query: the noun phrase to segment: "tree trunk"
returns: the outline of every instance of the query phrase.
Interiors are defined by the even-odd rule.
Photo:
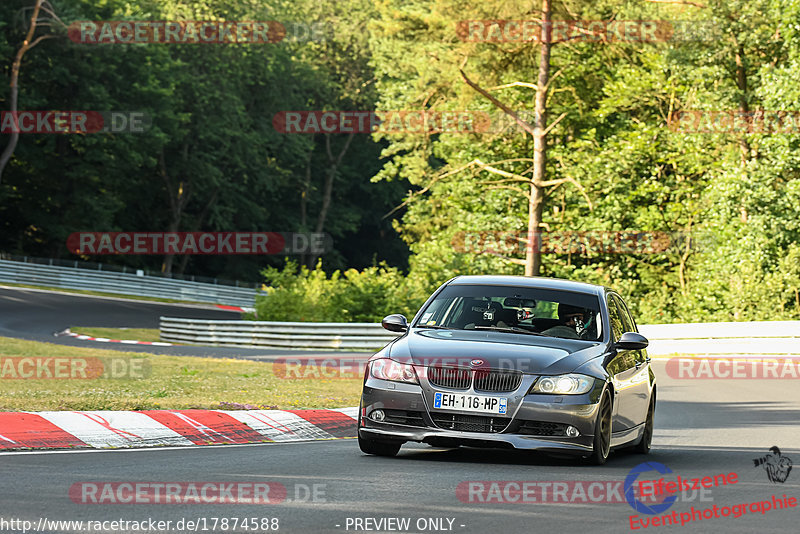
[[[170,204],[170,209],[172,217],[167,231],[171,233],[178,231],[186,205],[187,205],[191,192],[190,183],[186,183],[179,179],[176,192],[171,178],[168,172],[164,152],[162,148],[159,157],[159,164],[160,172],[165,183]],[[174,254],[165,254],[161,271],[165,274],[171,274],[174,261]],[[182,150],[182,158],[185,163],[188,159],[188,143],[184,143]]]
[[[191,231],[194,232],[198,232],[202,228],[204,221],[213,205],[215,204],[219,194],[219,188],[213,194],[198,217]],[[189,254],[183,254],[178,270],[178,274],[183,275],[191,257]]]
[[[171,254],[165,254],[163,263],[162,264],[162,274],[172,274],[172,269],[174,261],[175,255],[170,253]],[[179,225],[178,219],[173,219],[168,228],[169,233],[177,232]]]
[[[544,194],[544,189],[540,184],[544,181],[546,173],[546,143],[547,93],[549,78],[552,29],[550,0],[542,0],[542,13],[541,46],[538,78],[535,99],[533,173],[531,184],[529,203],[527,242],[525,264],[525,276],[537,276],[540,272],[541,263],[540,240],[539,232],[542,221]]]
[[[335,158],[331,149],[330,135],[326,135],[325,140],[329,164],[326,173],[323,191],[322,205],[318,214],[315,230],[316,233],[322,233],[323,231],[332,199],[333,187],[334,180],[339,166],[344,156],[348,150],[354,134],[350,133],[346,140],[344,146]],[[310,257],[309,267],[314,267],[319,257],[313,254]]]
[[[300,208],[300,231],[304,232],[308,230],[308,201],[311,191],[312,163],[313,149],[309,152],[306,166],[305,179],[301,193]],[[314,268],[312,264],[313,258],[308,252],[304,252],[300,258],[300,264],[305,265],[310,268]]]
[[[37,0],[33,12],[29,29],[22,46],[18,51],[12,66],[10,85],[10,111],[15,119],[14,122],[17,122],[16,114],[18,111],[18,85],[19,71],[24,53],[42,40],[51,36],[42,36],[34,41],[32,41],[36,28],[40,9],[44,0]],[[19,139],[19,132],[17,127],[12,132],[9,142],[0,157],[0,183],[2,183],[2,176],[4,169],[13,155]]]
[[[318,215],[315,232],[320,233],[323,231],[324,225],[331,202],[332,198],[333,184],[338,167],[347,151],[352,140],[354,134],[350,133],[342,149],[336,157],[333,156],[330,143],[330,135],[326,135],[326,148],[329,164],[324,185],[322,206]]]

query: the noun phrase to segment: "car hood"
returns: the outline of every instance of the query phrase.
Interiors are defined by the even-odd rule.
[[[520,334],[470,330],[436,330],[424,329],[413,329],[393,342],[389,347],[389,356],[394,360],[419,366],[447,366],[515,370],[533,374],[558,374],[571,372],[586,362],[603,354],[604,347],[603,343]]]

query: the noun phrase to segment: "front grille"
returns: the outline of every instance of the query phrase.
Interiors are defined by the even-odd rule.
[[[443,429],[467,432],[494,433],[499,433],[507,427],[511,420],[510,418],[453,414],[432,413],[431,416],[436,426]]]
[[[536,421],[523,421],[519,431],[520,434],[524,434],[542,436],[566,436],[566,424],[546,422]]]
[[[424,421],[421,412],[417,411],[410,411],[391,409],[384,409],[386,416],[384,421],[385,423],[406,425],[408,426],[423,427],[427,426]]]
[[[515,391],[520,385],[522,381],[522,373],[515,371],[501,371],[482,369],[475,370],[453,367],[432,367],[427,367],[427,378],[432,385],[452,389],[467,390],[473,384],[476,391],[489,392],[508,392]]]
[[[522,379],[522,374],[518,372],[498,371],[476,370],[474,377],[474,388],[476,391],[497,392],[506,392],[515,391],[521,383]]]
[[[429,382],[436,386],[454,389],[468,389],[472,379],[471,375],[472,371],[468,369],[457,368],[453,367],[427,367],[427,377]]]

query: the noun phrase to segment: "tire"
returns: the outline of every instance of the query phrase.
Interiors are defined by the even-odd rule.
[[[595,422],[595,434],[593,442],[593,452],[588,458],[589,462],[595,465],[601,465],[605,464],[610,453],[610,448],[612,424],[612,405],[610,393],[606,390],[603,394],[600,401],[598,411],[597,418]]]
[[[358,443],[361,451],[367,454],[388,457],[395,457],[401,448],[402,443],[396,442],[377,441],[365,438],[362,438],[359,434],[358,439]]]
[[[643,434],[639,442],[631,448],[631,451],[638,454],[647,454],[650,452],[654,426],[654,415],[656,400],[655,395],[653,392],[651,399],[646,420]]]

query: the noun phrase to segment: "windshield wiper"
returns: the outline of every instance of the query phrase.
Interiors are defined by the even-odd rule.
[[[551,337],[544,334],[517,327],[509,327],[487,326],[475,326],[474,329],[479,330],[489,330],[512,333],[521,333],[531,335],[541,336],[546,337]]]
[[[415,327],[420,328],[441,329],[451,330],[454,328],[438,325],[418,325]]]

